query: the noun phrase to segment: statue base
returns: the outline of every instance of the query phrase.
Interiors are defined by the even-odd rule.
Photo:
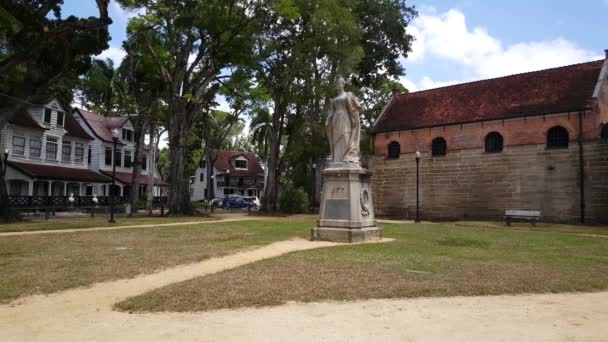
[[[323,184],[321,198],[320,216],[317,227],[311,230],[311,240],[318,240],[340,242],[362,242],[382,239],[382,230],[376,226],[373,205],[370,178],[372,173],[360,167],[358,163],[332,163],[322,171]]]

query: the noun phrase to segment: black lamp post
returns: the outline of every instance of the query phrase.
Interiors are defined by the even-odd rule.
[[[113,164],[112,179],[112,183],[110,191],[110,216],[109,223],[115,223],[114,216],[114,197],[115,183],[116,161],[116,149],[119,133],[118,129],[114,128],[112,131],[113,149],[113,159],[112,157]]]
[[[421,156],[421,153],[417,150],[415,154],[416,164],[416,213],[415,222],[418,223],[420,222],[419,209],[419,168]]]
[[[316,182],[316,170],[317,166],[316,163],[313,163],[312,166],[312,205],[313,213],[315,208],[315,204],[316,198],[315,200]]]
[[[6,180],[6,172],[8,161],[9,154],[9,150],[7,148],[4,152],[3,170],[2,176],[4,181]]]

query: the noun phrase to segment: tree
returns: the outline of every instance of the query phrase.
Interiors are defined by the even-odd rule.
[[[80,81],[78,89],[79,91],[79,97],[82,104],[86,109],[91,110],[106,116],[114,115],[117,111],[116,105],[117,105],[118,90],[116,89],[118,81],[118,70],[114,68],[114,62],[110,59],[103,60],[101,59],[94,59],[89,70],[85,73]]]
[[[267,108],[261,108],[254,112],[250,122],[250,140],[254,147],[256,153],[261,159],[266,161],[268,156],[269,140],[271,135],[272,125],[272,116]]]
[[[0,130],[2,130],[10,119],[23,108],[27,107],[36,96],[50,94],[49,90],[60,91],[63,97],[67,97],[79,76],[89,68],[91,55],[96,55],[108,48],[109,35],[108,27],[112,22],[108,15],[108,5],[110,0],[96,0],[99,17],[79,18],[72,16],[65,19],[61,19],[61,0],[7,0],[0,3],[0,98]],[[4,177],[0,177],[0,214],[9,218],[8,196]],[[4,165],[0,165],[0,171]],[[69,102],[67,98],[62,99]]]
[[[171,153],[171,163],[169,209],[172,215],[190,214],[192,210],[189,195],[189,183],[188,164],[191,158],[187,140],[196,119],[210,104],[219,89],[219,81],[230,77],[230,69],[248,62],[251,55],[251,48],[256,28],[255,21],[259,14],[260,0],[119,0],[121,4],[131,8],[146,8],[146,16],[131,19],[128,29],[129,37],[147,48],[155,63],[154,71],[164,83],[164,99],[167,104],[169,114],[165,122],[169,135],[169,146]]]

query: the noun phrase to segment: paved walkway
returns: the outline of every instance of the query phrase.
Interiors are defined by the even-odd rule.
[[[160,224],[156,223],[136,225],[116,226],[93,227],[89,228],[58,229],[56,230],[40,230],[16,232],[4,232],[0,233],[0,237],[7,236],[31,235],[46,234],[51,234],[66,233],[86,231],[113,230],[121,229],[140,228],[160,227],[179,226],[198,224],[206,224],[222,222],[226,222],[258,220],[269,220],[274,218],[259,216],[237,216],[230,218],[225,218],[226,216],[222,216],[215,219],[200,221],[179,222],[169,223],[164,223]]]
[[[209,274],[289,252],[338,245],[330,242],[314,242],[298,239],[276,243],[258,249],[170,269],[136,278],[96,284],[87,288],[81,288],[53,294],[27,297],[6,305],[0,305],[0,341],[284,341],[520,341],[608,341],[605,323],[608,319],[608,292],[585,294],[559,294],[512,296],[433,298],[317,303],[306,304],[292,303],[283,306],[257,309],[225,310],[202,313],[170,313],[134,314],[112,311],[112,305],[128,297],[140,294],[162,286]]]

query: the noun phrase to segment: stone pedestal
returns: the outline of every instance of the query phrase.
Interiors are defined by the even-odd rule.
[[[359,164],[337,163],[332,163],[329,168],[323,169],[322,174],[323,181],[321,198],[320,215],[318,226],[311,231],[311,240],[319,240],[341,242],[360,242],[374,240],[381,240],[383,231],[377,227],[375,222],[370,179],[371,171],[361,168]]]

